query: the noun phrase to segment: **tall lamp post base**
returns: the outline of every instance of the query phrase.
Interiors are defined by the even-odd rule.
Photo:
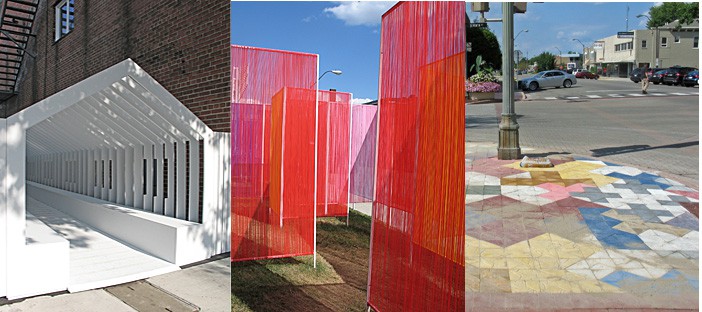
[[[519,126],[516,121],[516,115],[512,114],[513,115],[502,115],[501,121],[499,125],[499,136],[498,155],[498,159],[503,160],[512,160],[519,159],[521,155],[521,149],[519,145],[519,131],[518,133]]]

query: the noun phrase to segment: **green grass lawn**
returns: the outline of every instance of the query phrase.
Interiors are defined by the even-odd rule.
[[[349,218],[349,226],[346,225],[346,218],[320,218],[317,222],[317,268],[313,267],[313,256],[239,262],[232,263],[231,283],[232,287],[232,311],[366,311],[366,291],[370,237],[370,217],[352,211]]]

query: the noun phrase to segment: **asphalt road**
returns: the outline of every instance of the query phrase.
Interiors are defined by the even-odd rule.
[[[681,182],[698,189],[699,171],[699,95],[678,95],[650,96],[643,97],[605,98],[582,98],[574,100],[543,100],[517,101],[515,110],[518,116],[520,144],[526,154],[535,151],[550,153],[567,153],[593,157],[612,162],[629,165],[664,175],[671,174]],[[466,105],[466,140],[474,142],[498,142],[497,116],[501,113],[501,103]],[[640,86],[630,81],[613,82],[602,80],[583,83],[581,89],[571,88],[581,94],[596,93],[587,91],[609,88],[615,90],[625,85],[634,88]],[[654,86],[649,90],[660,88],[698,92],[698,88]],[[555,93],[572,90],[555,90],[540,91],[548,97],[553,97]]]
[[[528,100],[544,100],[567,99],[587,99],[610,98],[632,97],[641,95],[641,83],[635,83],[627,78],[610,78],[608,77],[597,80],[591,79],[577,79],[577,83],[570,88],[552,88],[540,89],[533,92],[525,91]],[[670,95],[678,95],[695,93],[699,93],[699,88],[695,87],[674,86],[670,86],[662,84],[657,85],[651,84],[648,89],[649,94],[662,97]],[[522,79],[523,75],[518,78]]]

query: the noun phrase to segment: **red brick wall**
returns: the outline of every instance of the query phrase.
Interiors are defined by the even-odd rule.
[[[19,83],[18,95],[7,101],[8,115],[18,111],[127,58],[131,58],[215,131],[230,132],[229,73],[230,10],[228,0],[123,0],[119,1],[75,0],[75,29],[58,41],[54,41],[55,5],[58,1],[42,1],[36,18],[34,32],[38,37],[30,42],[29,50],[39,55],[35,60],[25,56],[22,78]]]

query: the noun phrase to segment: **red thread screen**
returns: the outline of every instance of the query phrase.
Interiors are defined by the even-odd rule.
[[[465,307],[464,245],[465,241],[464,142],[465,2],[403,2],[390,9],[382,18],[379,112],[379,132],[376,195],[373,210],[368,302],[376,311],[463,311]]]
[[[232,161],[231,197],[232,241],[231,260],[236,261],[312,254],[314,249],[314,179],[316,81],[318,57],[312,54],[239,46],[233,45],[231,49],[232,101],[231,109]]]
[[[351,153],[351,180],[350,184],[351,202],[355,203],[372,202],[373,198],[375,175],[375,161],[377,126],[377,105],[353,105],[352,110],[352,133],[351,138],[352,142]]]
[[[350,149],[351,93],[319,90],[318,103],[319,114],[318,127],[318,163],[317,216],[348,216],[349,191]]]

